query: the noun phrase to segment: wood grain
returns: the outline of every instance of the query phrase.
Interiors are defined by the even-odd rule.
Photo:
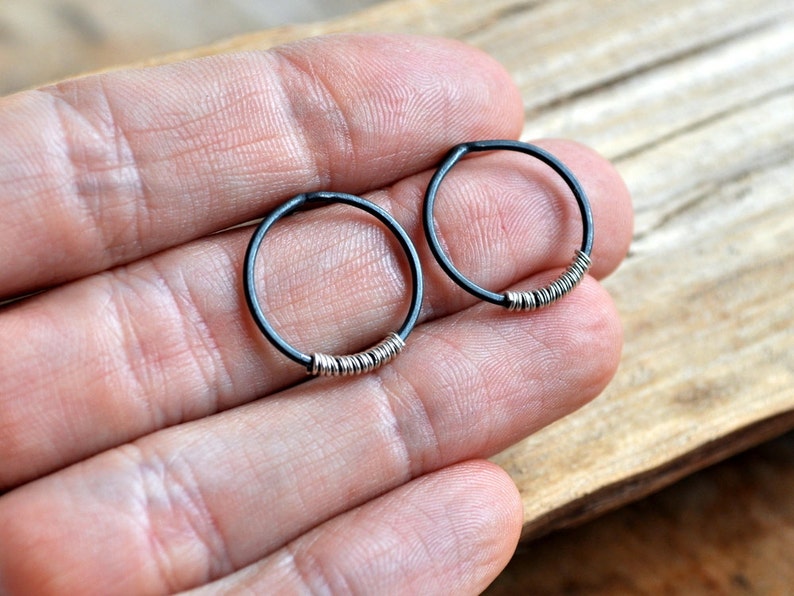
[[[794,159],[794,142],[788,133],[794,121],[794,71],[789,60],[794,48],[792,4],[780,2],[668,2],[606,3],[599,9],[601,28],[577,52],[587,57],[579,88],[565,88],[533,105],[526,134],[572,136],[593,144],[616,162],[635,196],[637,223],[631,256],[617,275],[607,282],[621,310],[627,339],[620,373],[603,397],[575,415],[538,434],[498,458],[517,479],[524,495],[527,536],[574,522],[641,495],[781,429],[778,423],[794,404],[794,336],[791,311],[794,271],[790,264],[794,225],[790,210],[794,196],[787,181]],[[562,68],[543,66],[561,78]],[[587,502],[587,507],[571,508],[569,504]],[[743,441],[731,440],[744,430]]]
[[[619,375],[601,398],[494,458],[515,478],[524,498],[526,539],[581,521],[655,490],[693,471],[787,429],[794,421],[788,414],[794,407],[794,333],[792,326],[794,219],[791,174],[794,163],[794,34],[794,5],[786,1],[709,0],[577,1],[473,0],[399,0],[329,23],[284,28],[231,40],[212,47],[165,58],[265,47],[314,34],[341,31],[380,30],[438,34],[460,38],[491,53],[509,69],[523,92],[527,118],[523,137],[558,136],[576,138],[597,148],[616,163],[634,195],[637,218],[632,252],[620,271],[606,282],[622,313],[626,343]]]
[[[523,92],[526,114],[524,139],[546,136],[572,137],[593,146],[615,161],[632,191],[637,215],[634,244],[625,265],[606,282],[623,316],[626,344],[619,374],[604,394],[591,404],[494,458],[514,477],[524,497],[525,539],[580,522],[658,489],[691,472],[793,427],[794,419],[794,335],[791,310],[794,293],[794,192],[791,181],[794,166],[794,4],[785,0],[643,0],[639,1],[395,0],[342,19],[316,24],[283,27],[148,61],[154,63],[214,53],[266,47],[314,34],[371,30],[435,34],[459,38],[484,49],[506,65]]]

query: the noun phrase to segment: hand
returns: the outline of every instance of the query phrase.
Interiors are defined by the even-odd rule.
[[[621,345],[620,325],[612,303],[597,281],[618,266],[627,249],[632,227],[628,193],[613,168],[587,148],[562,140],[541,142],[576,173],[593,203],[596,237],[591,274],[573,293],[546,310],[520,315],[477,301],[450,282],[431,258],[421,230],[421,200],[431,172],[448,147],[467,140],[518,137],[523,119],[522,101],[503,70],[489,58],[456,42],[404,37],[348,36],[306,41],[267,52],[223,56],[160,67],[94,76],[4,98],[0,103],[0,291],[3,299],[46,290],[0,309],[0,582],[0,593],[157,594],[189,589],[217,592],[476,593],[492,580],[512,555],[521,527],[521,500],[508,475],[484,459],[596,397],[615,372]],[[261,216],[291,196],[315,189],[362,194],[387,208],[409,231],[422,255],[427,286],[423,314],[403,353],[380,370],[355,378],[307,380],[303,369],[277,352],[257,331],[241,297],[241,263],[252,227],[233,227]],[[281,332],[304,350],[343,353],[368,346],[394,328],[404,317],[406,277],[399,249],[366,214],[335,205],[280,221],[265,246],[268,311]],[[532,157],[499,152],[467,158],[449,177],[437,207],[440,234],[457,265],[488,288],[536,287],[568,265],[582,233],[578,212],[562,181]]]

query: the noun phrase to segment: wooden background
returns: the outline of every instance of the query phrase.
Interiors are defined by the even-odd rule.
[[[262,47],[316,33],[355,30],[405,31],[453,36],[483,48],[506,65],[523,91],[526,113],[525,138],[565,135],[592,145],[616,162],[634,195],[637,220],[632,252],[623,267],[606,282],[622,314],[627,341],[620,371],[603,396],[585,408],[495,458],[513,475],[524,497],[526,541],[511,566],[490,589],[492,593],[606,594],[625,593],[789,593],[794,591],[794,498],[794,435],[789,435],[693,476],[660,493],[571,530],[546,533],[583,522],[656,491],[693,472],[794,428],[794,266],[794,3],[784,0],[394,0],[329,22],[282,27],[167,58]],[[131,61],[280,21],[272,2],[116,2],[4,0],[0,8],[0,70],[5,92],[73,72]],[[303,16],[328,16],[312,10],[352,9],[371,2],[305,2]]]
[[[0,94],[7,94],[13,91],[98,68],[131,63],[168,52],[208,44],[222,38],[290,23],[314,21],[340,15],[375,4],[374,0],[0,0]]]

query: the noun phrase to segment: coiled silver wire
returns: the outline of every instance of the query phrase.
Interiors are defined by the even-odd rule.
[[[505,307],[512,311],[531,311],[546,307],[569,293],[579,284],[591,265],[591,258],[581,250],[577,250],[572,263],[558,278],[545,287],[536,290],[521,292],[508,291],[503,294],[506,300]]]
[[[330,355],[319,353],[312,354],[311,362],[307,368],[309,374],[323,376],[348,376],[361,374],[369,372],[390,361],[400,353],[405,346],[404,340],[396,333],[392,332],[384,339],[377,344],[365,351],[350,355]]]

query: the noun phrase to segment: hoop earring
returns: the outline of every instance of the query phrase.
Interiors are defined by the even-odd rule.
[[[287,357],[307,368],[307,374],[325,376],[345,376],[365,373],[373,370],[390,361],[402,351],[407,337],[415,326],[420,312],[423,292],[423,283],[420,262],[417,252],[407,233],[391,215],[373,203],[357,196],[334,192],[315,192],[298,195],[283,204],[268,215],[257,227],[248,246],[245,257],[243,274],[245,298],[250,311],[259,329],[270,342]],[[342,203],[364,210],[380,220],[395,236],[406,253],[412,280],[411,296],[408,314],[398,331],[389,333],[386,338],[365,351],[349,355],[330,355],[321,353],[305,354],[288,343],[273,327],[264,314],[257,296],[254,271],[257,255],[266,234],[278,220],[307,206],[316,205],[323,206],[331,203]]]
[[[489,140],[464,143],[453,147],[441,163],[432,178],[425,194],[423,214],[424,231],[432,253],[440,266],[453,281],[469,293],[485,301],[502,306],[512,311],[529,311],[546,307],[571,292],[579,283],[591,265],[590,255],[592,250],[594,230],[591,207],[584,191],[572,172],[554,156],[539,147],[522,142],[505,140]],[[441,247],[434,224],[434,208],[439,188],[445,177],[460,159],[470,152],[492,151],[493,150],[508,150],[527,154],[544,162],[560,175],[573,193],[579,207],[583,224],[583,238],[581,246],[575,253],[573,261],[559,277],[545,287],[536,290],[521,292],[509,291],[499,294],[481,287],[463,275],[455,266]]]

